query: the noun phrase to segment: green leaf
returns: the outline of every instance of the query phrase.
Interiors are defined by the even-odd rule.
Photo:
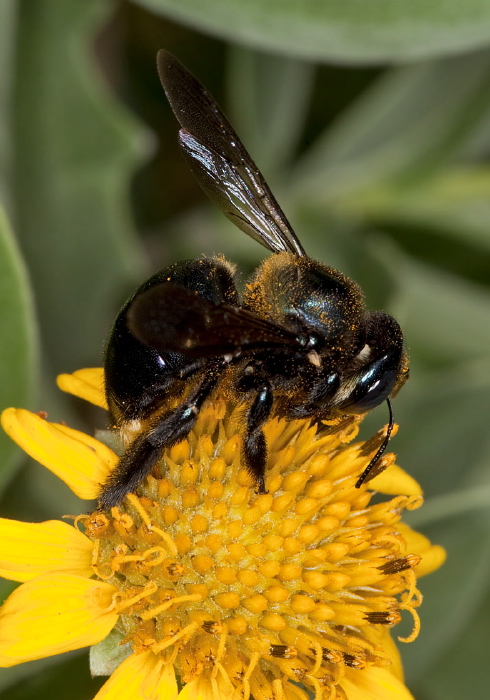
[[[365,216],[374,220],[408,226],[412,228],[439,230],[446,237],[481,250],[481,252],[490,252],[490,237],[488,233],[488,222],[490,218],[490,167],[477,165],[449,167],[436,173],[431,177],[414,181],[410,186],[398,186],[394,182],[367,194],[361,206]]]
[[[28,280],[24,266],[4,214],[0,208],[0,337],[2,341],[0,345],[0,411],[9,406],[30,406],[36,394],[37,382],[36,360],[37,350],[37,335]],[[17,446],[0,429],[0,493],[5,487],[22,455]]]
[[[488,430],[487,408],[490,401],[490,377],[487,358],[474,364],[475,371],[471,371],[471,366],[455,365],[431,375],[423,374],[415,369],[413,375],[396,400],[396,417],[401,427],[395,439],[395,447],[402,465],[419,480],[428,498],[428,506],[412,516],[415,522],[425,522],[427,509],[427,520],[431,523],[430,508],[431,499],[439,499],[441,495],[463,490],[474,489],[475,485],[483,486],[485,493],[490,485],[490,470],[488,466],[490,451],[490,440]],[[480,509],[481,501],[475,501],[475,509]]]
[[[201,0],[138,0],[140,5],[199,29],[229,40],[269,50],[322,60],[331,60],[350,63],[370,63],[424,58],[486,45],[490,36],[490,4],[485,0],[445,0],[398,2],[390,0],[301,0]]]
[[[13,114],[15,171],[13,194],[17,229],[31,274],[40,316],[40,326],[52,374],[102,362],[102,344],[121,298],[142,275],[142,255],[134,237],[129,209],[129,177],[143,153],[141,137],[132,119],[109,95],[96,68],[91,46],[109,3],[81,3],[77,0],[40,0],[35,3],[21,3],[18,21],[18,46]]]
[[[446,652],[439,660],[437,667],[429,669],[424,680],[424,689],[419,688],[417,682],[413,688],[415,697],[426,698],[433,700],[448,700],[452,698],[484,698],[487,692],[483,689],[488,688],[488,631],[490,627],[490,595],[488,592],[485,598],[466,620],[466,626],[456,638],[451,639],[452,645],[448,650],[446,643],[442,647]],[[444,612],[444,618],[450,618],[463,601],[463,612],[466,599],[470,597],[472,592],[463,581],[463,588],[454,592],[456,597],[452,600],[447,600],[448,607]],[[487,568],[487,577],[490,572]]]
[[[462,673],[465,679],[461,683],[461,694],[446,686],[446,694],[432,695],[426,688],[424,692],[416,693],[416,697],[445,698],[480,697],[477,686],[473,686],[475,693],[470,692],[467,682],[478,669],[478,662],[468,654],[467,663],[463,663],[460,655],[465,646],[465,635],[472,636],[471,620],[488,594],[488,582],[490,574],[490,523],[487,514],[479,513],[446,521],[437,527],[426,528],[425,532],[432,541],[443,545],[447,551],[448,558],[441,569],[420,581],[420,588],[424,596],[424,601],[420,609],[422,627],[420,635],[413,644],[403,646],[403,659],[409,685],[422,679],[427,683],[427,674],[435,681],[441,682],[441,678],[449,669],[445,669],[441,658],[453,647],[452,653],[455,657],[451,674],[454,680]],[[483,647],[488,652],[488,643],[484,640]],[[488,628],[484,638],[488,637]]]
[[[6,669],[0,669],[0,688],[6,692],[1,696],[13,700],[39,700],[47,698],[51,700],[66,700],[67,696],[72,700],[88,700],[95,697],[102,684],[102,679],[91,679],[90,674],[86,649],[30,662]]]
[[[14,47],[15,27],[15,0],[4,0],[0,5],[0,201],[8,206],[8,180],[11,162],[9,123],[9,115]]]
[[[426,495],[425,504],[419,509],[406,515],[409,524],[429,537],[432,542],[443,545],[447,551],[447,560],[443,568],[419,582],[425,600],[421,608],[422,631],[415,643],[403,646],[403,657],[409,683],[420,680],[464,631],[476,609],[487,593],[490,570],[490,525],[488,502],[490,495],[490,440],[488,430],[488,406],[490,399],[490,377],[487,360],[463,366],[454,366],[435,377],[422,376],[416,372],[396,400],[396,417],[401,427],[393,442],[400,464],[419,481]]]
[[[122,643],[124,635],[116,630],[113,630],[105,639],[90,648],[90,669],[92,677],[105,676],[110,676],[118,667],[132,652],[132,646],[128,643]]]
[[[389,206],[391,198],[398,190],[402,193],[414,185],[421,186],[441,163],[447,162],[463,149],[478,125],[487,120],[490,113],[490,54],[486,52],[390,70],[380,78],[341,115],[335,124],[327,129],[298,164],[295,171],[296,189],[298,195],[314,204],[329,207],[340,198],[342,210],[355,215],[369,216],[376,207]]]
[[[228,89],[231,99],[231,121],[253,158],[258,161],[260,168],[270,179],[287,165],[300,139],[310,101],[314,75],[314,68],[312,64],[292,58],[253,51],[240,47],[230,46],[228,65]]]
[[[490,292],[484,287],[470,283],[458,276],[442,272],[432,267],[419,263],[410,257],[399,255],[396,278],[400,289],[400,306],[395,314],[404,329],[409,349],[420,358],[434,359],[439,367],[445,362],[460,362],[480,358],[488,358],[490,343]]]

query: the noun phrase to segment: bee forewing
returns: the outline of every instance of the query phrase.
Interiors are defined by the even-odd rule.
[[[300,256],[305,256],[304,250],[262,175],[218,105],[197,79],[171,54],[163,50],[158,53],[157,61],[160,80],[176,117],[183,128],[180,135],[180,145],[188,160],[192,171],[201,186],[210,198],[239,228],[273,252],[290,252]]]
[[[247,354],[260,350],[264,350],[287,346],[299,346],[299,342],[294,334],[261,318],[244,308],[214,303],[181,285],[170,283],[164,283],[155,286],[138,295],[132,303],[127,314],[128,325],[132,334],[138,339],[161,353],[178,352],[191,357],[200,358],[229,355],[234,356]]]

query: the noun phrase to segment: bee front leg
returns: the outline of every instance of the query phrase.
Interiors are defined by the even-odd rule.
[[[245,432],[243,449],[245,462],[248,470],[255,480],[259,493],[263,494],[267,492],[265,486],[265,469],[267,457],[267,447],[265,437],[262,428],[265,423],[270,416],[273,404],[273,394],[271,386],[268,382],[263,382],[257,389],[257,393],[247,415],[246,432]]]
[[[161,457],[163,450],[183,440],[194,426],[201,407],[216,386],[218,378],[214,373],[206,376],[194,391],[176,408],[161,415],[151,427],[136,438],[121,458],[101,490],[98,500],[100,509],[108,509],[119,504],[126,495],[135,491],[141,483],[150,473]]]

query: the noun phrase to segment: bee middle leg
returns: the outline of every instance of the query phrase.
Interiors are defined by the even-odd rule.
[[[247,469],[254,479],[257,485],[258,492],[262,494],[267,493],[265,486],[265,471],[267,456],[267,447],[265,437],[262,428],[270,416],[273,404],[273,393],[272,388],[268,382],[263,382],[256,390],[257,392],[248,412],[246,422],[246,429],[243,447],[245,461]]]
[[[127,494],[134,492],[141,483],[150,473],[161,457],[163,450],[183,440],[193,428],[200,410],[204,402],[209,396],[217,384],[218,377],[213,373],[206,376],[194,391],[178,406],[160,416],[155,424],[136,438],[123,455],[107,481],[103,486],[98,500],[100,509],[107,509],[118,505]]]

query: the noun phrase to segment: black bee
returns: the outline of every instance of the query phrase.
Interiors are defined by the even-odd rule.
[[[248,404],[244,423],[243,458],[260,492],[265,492],[267,448],[262,427],[272,414],[291,419],[324,419],[365,413],[388,399],[391,420],[384,442],[358,481],[360,487],[386,447],[393,424],[390,400],[407,378],[409,367],[401,329],[395,319],[380,311],[366,311],[361,287],[340,272],[308,257],[263,177],[224,115],[208,92],[176,58],[164,51],[158,52],[159,77],[180,126],[179,142],[187,163],[209,198],[241,229],[273,253],[255,272],[240,299],[235,283],[235,266],[220,256],[201,257],[171,265],[147,280],[124,305],[116,320],[106,348],[105,369],[107,398],[112,421],[126,436],[136,434],[100,493],[101,508],[114,506],[135,489],[152,470],[165,449],[184,439],[193,427],[201,407],[218,388],[234,400]]]

